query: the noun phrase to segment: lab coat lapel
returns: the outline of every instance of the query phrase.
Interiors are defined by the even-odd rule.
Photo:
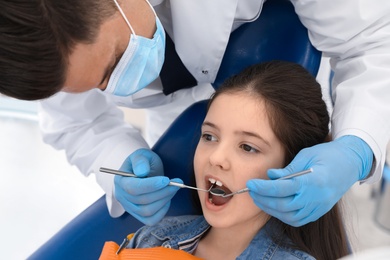
[[[172,24],[172,38],[175,43],[176,50],[183,62],[197,80],[199,82],[213,82],[215,78],[229,38],[236,12],[238,0],[171,0]]]

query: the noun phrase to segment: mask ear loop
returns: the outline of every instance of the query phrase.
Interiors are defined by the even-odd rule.
[[[131,31],[133,36],[136,38],[137,38],[137,36],[134,31],[130,23],[127,18],[122,9],[117,1],[118,0],[113,0],[115,3],[117,7],[123,18],[129,27]],[[154,13],[154,10],[153,11]]]

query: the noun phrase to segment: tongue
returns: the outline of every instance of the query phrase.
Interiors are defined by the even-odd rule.
[[[209,198],[211,198],[211,202],[216,205],[218,206],[226,204],[233,196],[225,197],[213,195],[212,193],[208,193],[210,194]],[[219,186],[221,187],[216,187],[224,194],[230,194],[231,192],[232,191],[228,188],[224,186]]]
[[[225,197],[226,198],[218,196],[217,196],[210,194],[211,195],[210,197],[213,204],[219,206],[226,204],[233,196]]]

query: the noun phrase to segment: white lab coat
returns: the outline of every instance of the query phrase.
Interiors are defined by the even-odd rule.
[[[230,32],[244,23],[254,20],[260,15],[263,2],[259,0],[150,0],[168,33],[175,43],[177,51],[183,62],[197,80],[200,85],[191,89],[185,89],[164,97],[159,78],[147,88],[129,97],[113,97],[100,91],[94,90],[81,94],[69,94],[61,93],[41,102],[40,118],[44,141],[59,149],[65,149],[69,162],[75,165],[85,174],[96,173],[97,180],[107,194],[107,201],[110,214],[115,217],[121,215],[124,211],[113,195],[113,176],[99,173],[99,166],[119,168],[126,157],[138,148],[148,146],[138,131],[124,122],[122,112],[118,109],[117,105],[135,108],[148,108],[148,113],[154,119],[147,121],[152,140],[156,138],[185,107],[198,100],[208,98],[212,90],[209,83],[214,81],[227,44]],[[331,58],[331,65],[335,73],[332,96],[335,103],[332,118],[332,133],[334,138],[350,134],[358,136],[367,142],[374,152],[376,163],[368,182],[374,182],[380,178],[385,159],[385,152],[390,136],[390,0],[291,0],[301,21],[308,28],[311,41],[315,47]]]

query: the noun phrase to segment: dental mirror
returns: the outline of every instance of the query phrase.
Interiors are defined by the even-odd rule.
[[[220,188],[213,188],[209,191],[212,195],[225,198],[225,197],[229,197],[234,195],[239,194],[246,192],[250,191],[248,190],[250,189],[246,188],[227,194],[226,194],[224,190]],[[310,169],[295,173],[281,177],[274,180],[279,180],[288,179],[306,174],[314,171],[313,170],[311,167]]]
[[[248,190],[250,189],[246,188],[239,190],[238,191],[227,194],[226,195],[225,191],[219,188],[214,188],[210,190],[210,193],[215,196],[223,197],[223,198],[232,196],[238,194],[246,192],[250,191]]]

